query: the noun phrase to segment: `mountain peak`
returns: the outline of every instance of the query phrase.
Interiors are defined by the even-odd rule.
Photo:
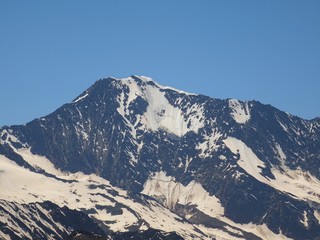
[[[130,77],[122,78],[115,78],[111,77],[106,79],[112,79],[124,82],[130,82],[128,83],[135,81],[133,82],[139,83],[143,85],[151,85],[163,90],[171,90],[181,94],[192,95],[199,95],[197,94],[191,93],[174,88],[173,87],[165,86],[162,85],[157,82],[152,78],[147,76],[137,75],[131,75]]]
[[[84,109],[88,109],[88,103],[92,112],[97,112],[95,109],[99,108],[100,115],[104,110],[104,106],[108,106],[121,115],[126,124],[131,128],[134,133],[136,130],[147,131],[145,130],[157,131],[161,129],[180,137],[191,131],[197,132],[203,125],[204,118],[203,106],[203,102],[199,103],[197,100],[197,95],[184,92],[170,87],[162,86],[149,77],[133,75],[125,78],[118,78],[110,77],[99,80],[92,86],[77,97],[72,103],[82,105]]]
[[[145,230],[150,227],[168,232],[174,231],[187,239],[232,239],[236,239],[235,234],[241,239],[287,239],[283,235],[297,239],[316,239],[320,234],[320,186],[319,160],[320,156],[320,118],[308,121],[289,115],[271,106],[252,101],[248,102],[231,99],[220,100],[200,95],[194,95],[158,84],[152,78],[134,75],[126,78],[106,78],[99,80],[81,94],[70,104],[66,104],[47,116],[30,122],[24,126],[13,126],[0,130],[0,186],[2,190],[0,194],[0,225],[9,224],[13,236],[33,236],[34,231],[17,223],[44,210],[51,213],[51,209],[62,209],[62,217],[56,224],[64,226],[62,230],[66,235],[69,229],[79,229],[68,224],[71,215],[78,219],[81,214],[100,223],[111,231]],[[49,233],[39,219],[30,218],[41,232]],[[33,203],[44,200],[57,204],[51,208]],[[11,214],[12,206],[22,210],[27,216]],[[69,212],[64,205],[78,212]],[[8,209],[8,213],[3,213],[3,209]]]
[[[121,92],[117,95],[117,100],[119,104],[118,112],[134,126],[140,124],[151,130],[156,131],[159,129],[164,129],[180,137],[190,130],[197,131],[202,124],[198,123],[195,123],[195,118],[189,115],[185,109],[183,109],[182,102],[184,97],[190,94],[171,88],[162,86],[151,79],[152,78],[141,76],[133,76],[123,79],[117,79],[121,83],[119,87]],[[202,114],[201,107],[198,107],[197,116]]]

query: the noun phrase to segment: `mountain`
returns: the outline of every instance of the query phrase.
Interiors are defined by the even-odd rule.
[[[148,77],[133,76],[124,79],[108,78],[99,80],[70,103],[64,105],[49,115],[18,126],[5,126],[0,129],[0,236],[5,239],[30,239],[34,236],[40,239],[63,239],[75,232],[85,232],[98,237],[116,236],[116,234],[140,234],[153,230],[160,234],[159,239],[176,234],[186,239],[320,239],[320,118],[309,120],[299,118],[257,101],[241,101],[234,99],[214,99],[206,96],[188,93],[160,85]]]

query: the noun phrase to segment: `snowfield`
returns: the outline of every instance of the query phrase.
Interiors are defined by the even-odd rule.
[[[133,225],[140,225],[140,230],[145,230],[147,226],[169,232],[174,231],[186,239],[206,239],[210,236],[219,239],[244,239],[242,238],[234,238],[227,233],[217,229],[212,229],[199,225],[193,225],[187,222],[157,202],[146,199],[144,204],[138,202],[130,199],[127,192],[121,189],[114,187],[106,180],[93,174],[87,175],[80,172],[74,174],[63,172],[55,168],[51,162],[43,156],[33,155],[28,148],[14,150],[30,164],[36,168],[45,170],[48,173],[53,174],[56,178],[49,177],[39,173],[32,172],[28,169],[19,166],[14,162],[1,155],[0,156],[0,199],[5,200],[9,203],[17,203],[24,204],[48,201],[55,203],[61,207],[67,206],[71,209],[83,210],[84,209],[95,211],[89,216],[103,222],[113,231],[128,231],[128,228]],[[153,173],[145,184],[145,187],[142,193],[157,198],[165,197],[164,205],[169,208],[178,203],[184,205],[195,204],[199,210],[213,217],[218,218],[236,228],[244,228],[253,232],[259,236],[274,236],[266,239],[285,239],[284,236],[277,235],[268,230],[266,226],[246,225],[239,225],[229,220],[223,216],[224,210],[217,198],[208,194],[199,183],[192,181],[186,186],[184,186],[173,178],[168,176],[163,172]],[[11,217],[2,215],[0,211],[0,220],[23,238],[33,239],[28,233],[7,221]],[[115,207],[116,204],[121,204],[121,214],[115,215],[98,206],[111,207]],[[8,239],[6,235],[0,231],[0,236],[4,239]],[[63,230],[63,226],[59,227]]]
[[[250,175],[259,181],[268,185],[280,191],[288,193],[297,198],[302,200],[307,201],[311,200],[316,202],[320,202],[320,182],[317,178],[313,176],[308,172],[304,172],[300,170],[291,170],[285,165],[285,161],[286,157],[282,150],[280,145],[277,144],[276,147],[280,159],[284,161],[282,166],[278,167],[274,167],[270,170],[276,179],[271,179],[264,177],[261,173],[261,171],[265,166],[264,162],[260,160],[252,150],[244,143],[236,138],[229,137],[223,141],[229,149],[235,154],[240,153],[240,160],[236,163],[242,168]]]

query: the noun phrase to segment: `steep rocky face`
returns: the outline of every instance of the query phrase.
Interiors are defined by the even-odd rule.
[[[114,233],[104,237],[98,236],[93,234],[89,234],[84,232],[73,232],[70,237],[70,240],[128,240],[126,239],[135,240],[147,239],[164,240],[183,240],[183,238],[175,233],[168,233],[153,229],[147,229],[149,230],[141,231],[134,231],[121,233]]]
[[[320,234],[319,218],[320,202],[320,118],[308,121],[298,118],[256,101],[244,102],[233,99],[221,100],[184,92],[157,84],[149,78],[133,76],[126,79],[109,78],[100,80],[70,103],[66,104],[50,115],[32,121],[24,126],[4,127],[1,131],[1,144],[0,153],[22,166],[29,166],[13,148],[18,149],[30,148],[33,154],[44,156],[52,162],[60,170],[73,173],[81,171],[86,174],[95,174],[109,181],[113,185],[127,190],[133,194],[143,193],[152,197],[162,204],[194,224],[201,224],[209,228],[212,222],[222,221],[222,229],[227,232],[229,226],[224,218],[240,224],[253,224],[266,226],[274,233],[297,239],[316,239]],[[239,236],[249,236],[249,231],[232,230],[240,232]],[[28,168],[35,172],[40,171],[31,165]],[[199,200],[193,196],[204,196]]]
[[[97,235],[105,233],[100,226],[84,213],[76,210],[71,210],[66,207],[60,207],[50,202],[46,202],[26,204],[10,203],[0,199],[0,216],[2,220],[1,222],[0,229],[3,234],[2,237],[7,237],[10,239],[22,239],[26,238],[35,239],[67,239],[71,233],[72,229],[82,229],[82,231],[86,231]],[[24,229],[24,234],[19,235],[18,230],[19,228]],[[34,224],[35,222],[40,224]]]

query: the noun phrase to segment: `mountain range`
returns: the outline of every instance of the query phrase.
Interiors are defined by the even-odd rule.
[[[0,237],[4,239],[133,239],[285,239],[320,239],[320,118],[305,120],[256,101],[242,101],[234,99],[217,99],[202,95],[189,93],[160,85],[147,76],[132,76],[124,79],[106,78],[99,80],[72,101],[62,106],[49,115],[31,121],[24,125],[4,126],[0,129]]]

